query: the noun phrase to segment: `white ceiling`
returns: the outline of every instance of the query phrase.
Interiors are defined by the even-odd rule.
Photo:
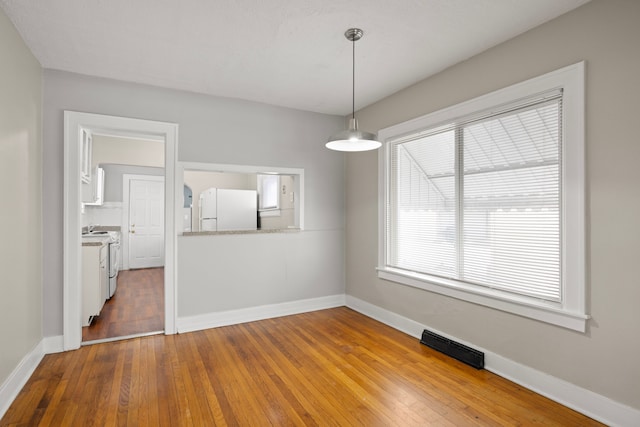
[[[364,37],[356,43],[356,109],[361,108],[583,4],[589,0],[212,0],[0,0],[0,4],[43,67],[90,75],[260,102],[310,111],[344,115],[351,111],[351,44],[343,35],[346,28],[357,27],[364,29]]]

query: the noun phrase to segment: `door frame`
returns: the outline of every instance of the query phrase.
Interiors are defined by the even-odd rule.
[[[175,187],[178,138],[178,124],[64,110],[64,181],[63,194],[64,198],[63,233],[63,347],[65,351],[79,348],[82,340],[81,311],[81,225],[81,132],[83,128],[106,134],[127,137],[153,137],[163,141],[165,145],[165,267],[164,275],[165,297],[165,334],[176,334],[177,296],[176,193]]]
[[[121,226],[121,235],[123,263],[122,264],[123,270],[130,270],[129,255],[130,250],[129,245],[129,215],[130,205],[129,201],[130,193],[130,189],[129,185],[131,180],[162,181],[166,187],[167,184],[164,181],[164,175],[151,175],[129,174],[123,174],[123,200]]]

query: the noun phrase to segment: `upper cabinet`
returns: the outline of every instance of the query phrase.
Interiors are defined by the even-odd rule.
[[[97,167],[93,170],[90,183],[82,182],[82,202],[86,205],[96,205],[98,206],[103,204],[104,192],[104,183],[105,173],[103,168]]]
[[[82,134],[81,161],[81,179],[83,183],[90,183],[92,178],[92,173],[91,169],[92,163],[92,137],[90,131],[82,128]]]
[[[81,170],[82,192],[81,201],[86,205],[102,205],[103,201],[104,183],[104,170],[98,167],[92,168],[92,135],[90,131],[82,128],[81,133],[82,140],[81,151]]]

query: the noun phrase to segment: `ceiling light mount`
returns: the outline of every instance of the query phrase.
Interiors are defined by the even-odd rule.
[[[362,29],[357,28],[349,28],[344,34],[347,39],[348,40],[354,42],[360,40],[364,34]]]
[[[352,41],[352,116],[349,122],[349,126],[348,130],[342,131],[331,136],[327,142],[326,147],[333,150],[350,152],[374,150],[380,147],[381,143],[377,140],[375,134],[359,130],[357,120],[355,117],[355,42],[361,39],[364,33],[360,28],[349,28],[344,34],[348,41]]]

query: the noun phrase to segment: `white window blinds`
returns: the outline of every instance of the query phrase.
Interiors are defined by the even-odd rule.
[[[279,187],[280,179],[279,175],[275,175],[257,174],[258,198],[258,206],[259,210],[270,210],[279,209]]]
[[[555,91],[514,103],[492,111],[461,118],[450,124],[403,137],[390,143],[389,184],[386,212],[386,262],[389,267],[461,281],[470,284],[551,301],[562,301],[561,282],[561,161],[562,91]]]

